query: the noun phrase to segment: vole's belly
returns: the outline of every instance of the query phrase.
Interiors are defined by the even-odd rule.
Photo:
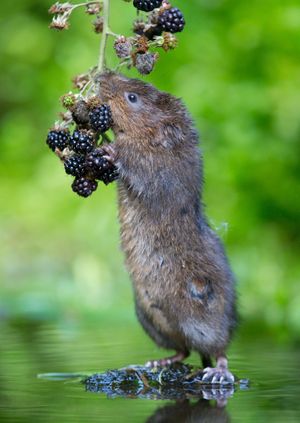
[[[175,276],[176,272],[172,265],[170,258],[163,250],[156,250],[154,242],[145,236],[135,240],[132,246],[130,253],[126,255],[126,260],[127,266],[132,278],[135,296],[136,301],[141,312],[147,315],[148,319],[152,321],[162,332],[176,332],[175,314],[173,314],[171,304],[175,305],[178,296],[178,292],[181,288],[178,280]],[[173,272],[173,279],[171,284],[172,274]],[[173,311],[179,306],[177,304]]]
[[[141,244],[148,238],[135,240],[135,244],[126,258],[127,265],[132,277],[138,318],[146,331],[160,346],[171,349],[180,350],[187,350],[194,348],[205,353],[210,352],[212,347],[222,341],[223,334],[217,328],[217,321],[219,316],[214,316],[214,320],[210,320],[208,315],[201,314],[202,304],[194,302],[193,307],[187,297],[188,293],[185,282],[187,278],[186,269],[182,268],[178,258],[172,257],[162,249],[158,251],[155,248],[151,249],[151,239],[147,244],[147,248],[141,257],[140,252]]]
[[[189,267],[184,261],[184,257],[188,257],[190,252],[183,249],[189,244],[182,242],[182,234],[175,233],[173,223],[160,220],[155,222],[146,210],[139,210],[139,204],[131,203],[126,197],[120,204],[121,241],[126,258],[126,263],[132,278],[139,320],[147,332],[158,344],[167,348],[184,349],[192,348],[205,353],[209,353],[219,345],[226,344],[228,337],[228,321],[224,308],[224,302],[220,295],[210,283],[204,283],[202,291],[200,284],[195,284],[190,280],[191,274]]]
[[[168,348],[180,347],[185,342],[178,319],[181,306],[180,300],[184,277],[180,260],[175,253],[173,244],[174,240],[166,239],[162,234],[162,228],[146,220],[144,215],[140,215],[131,207],[120,207],[121,238],[123,250],[125,254],[127,267],[132,277],[138,316],[141,323],[152,338],[159,344]],[[169,342],[163,342],[159,338],[159,333],[165,340],[169,338]]]

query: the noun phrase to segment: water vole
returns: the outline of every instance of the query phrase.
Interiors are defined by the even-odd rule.
[[[132,279],[137,316],[144,329],[159,346],[176,351],[176,355],[165,359],[150,361],[148,365],[165,365],[186,358],[191,350],[199,352],[206,367],[204,379],[214,381],[233,381],[233,376],[228,370],[225,352],[236,324],[235,293],[233,277],[220,240],[207,224],[202,205],[202,159],[198,146],[198,136],[188,112],[180,100],[167,93],[161,92],[153,86],[139,80],[129,79],[119,74],[108,72],[100,76],[100,98],[111,107],[114,123],[115,142],[104,147],[107,158],[117,166],[119,173],[118,187],[119,215],[121,230],[121,243],[126,259],[126,263]],[[217,359],[216,368],[211,367],[211,357]]]

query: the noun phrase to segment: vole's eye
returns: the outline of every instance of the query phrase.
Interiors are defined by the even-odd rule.
[[[129,92],[131,93],[125,93],[125,97],[128,103],[136,108],[137,107],[140,105],[140,100],[139,96],[135,93]]]
[[[128,100],[132,103],[136,103],[138,99],[136,94],[131,93],[129,94],[128,95]]]

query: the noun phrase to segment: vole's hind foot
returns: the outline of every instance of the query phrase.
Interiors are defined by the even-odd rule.
[[[152,360],[148,361],[145,365],[147,367],[163,367],[168,366],[177,362],[179,362],[183,360],[189,356],[189,352],[187,351],[183,352],[177,352],[174,356],[168,357],[162,359],[156,360]]]
[[[228,369],[227,359],[224,357],[219,357],[217,361],[217,366],[214,368],[208,367],[203,370],[204,374],[202,378],[202,382],[206,382],[214,384],[233,384],[235,380],[234,376],[233,375]]]
[[[115,148],[113,144],[105,144],[101,146],[101,150],[104,152],[103,157],[108,160],[111,164],[115,164],[116,162],[117,157],[116,156],[116,152]]]

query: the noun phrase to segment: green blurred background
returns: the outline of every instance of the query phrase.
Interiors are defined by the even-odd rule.
[[[174,52],[162,53],[154,72],[147,79],[160,88],[183,98],[195,120],[202,137],[206,181],[204,197],[210,222],[224,240],[238,283],[241,320],[240,336],[250,337],[268,334],[279,342],[300,342],[299,232],[300,208],[299,184],[300,84],[300,9],[298,0],[254,0],[250,2],[235,0],[206,0],[190,1],[174,0],[174,4],[183,10],[187,23],[185,31],[179,35],[179,46]],[[119,244],[115,185],[101,187],[91,198],[85,199],[76,196],[70,189],[71,179],[65,175],[62,166],[45,144],[46,134],[60,110],[59,97],[71,89],[71,77],[85,71],[96,63],[100,36],[93,32],[90,18],[81,11],[74,11],[69,31],[58,32],[47,29],[51,17],[46,13],[52,2],[48,0],[16,0],[1,3],[0,158],[1,237],[0,252],[0,318],[4,324],[25,321],[53,323],[62,326],[76,326],[85,323],[105,327],[105,321],[121,321],[136,327],[129,277],[125,270]],[[111,26],[116,33],[130,34],[130,26],[135,13],[131,5],[120,0],[113,0]],[[137,76],[133,70],[128,75]]]

